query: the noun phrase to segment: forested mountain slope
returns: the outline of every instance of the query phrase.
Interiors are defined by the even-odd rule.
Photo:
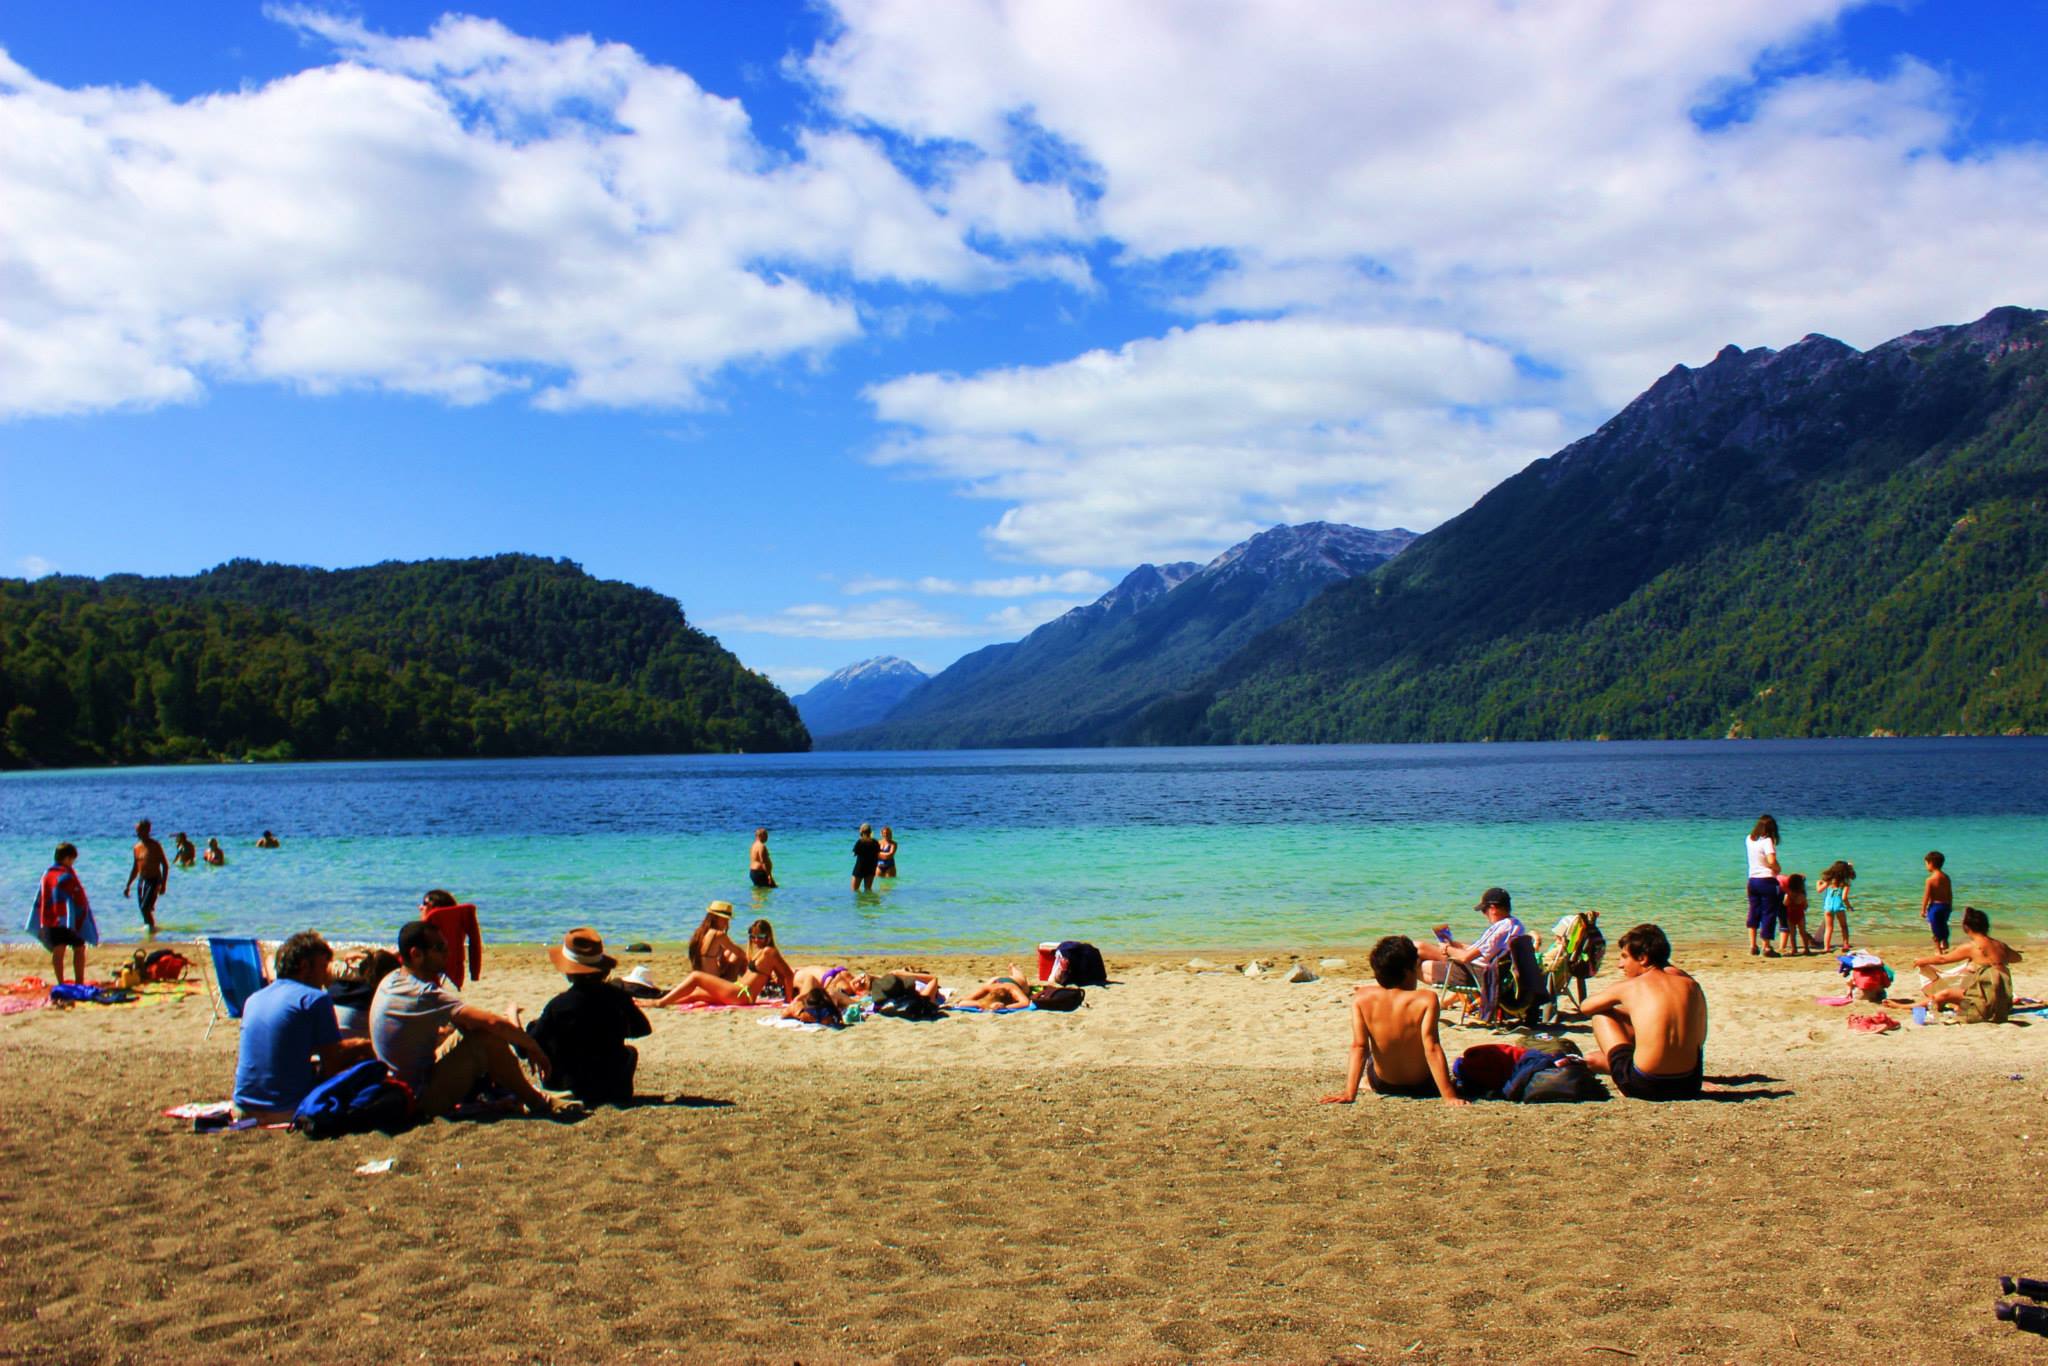
[[[1816,335],[1782,351],[1726,349],[1703,369],[1676,368],[1591,436],[1520,472],[1376,573],[1335,587],[1188,690],[1139,716],[1118,738],[1130,742],[1195,743],[1979,733],[2048,727],[2048,313],[2004,307],[1973,324],[1917,331],[1864,352]]]
[[[593,578],[566,561],[507,554],[485,559],[393,563],[331,571],[239,560],[191,577],[0,580],[0,762],[10,766],[180,761],[224,757],[301,758],[422,757],[804,749],[809,739],[786,696],[688,623],[675,600],[631,585]]]

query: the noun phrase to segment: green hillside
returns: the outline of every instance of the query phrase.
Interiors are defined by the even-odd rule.
[[[672,598],[592,577],[571,563],[507,554],[489,559],[397,563],[334,571],[237,561],[189,578],[0,580],[0,764],[11,766],[168,762],[225,758],[366,758],[758,751],[807,749],[809,737],[783,694],[689,624]]]
[[[1149,743],[1375,741],[1981,733],[2048,728],[2048,314],[2005,308],[1968,327],[1928,330],[1865,353],[1816,337],[1780,353],[1728,351],[1703,370],[1677,369],[1593,436],[1515,476],[1377,573],[1337,587],[1233,658],[1200,686],[1149,710],[1124,737]]]

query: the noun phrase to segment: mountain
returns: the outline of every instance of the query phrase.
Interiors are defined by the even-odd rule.
[[[1265,628],[1287,617],[1331,584],[1376,567],[1398,553],[1414,538],[1406,530],[1376,531],[1319,522],[1268,530],[1226,551],[1204,567],[1186,563],[1140,566],[1103,597],[1049,622],[1018,642],[991,646],[964,657],[904,700],[882,723],[830,737],[833,748],[978,748],[1103,744],[1136,712],[1199,679]]]
[[[332,571],[237,560],[192,577],[0,580],[0,766],[80,765],[244,758],[369,758],[803,750],[809,738],[786,696],[688,623],[675,600],[645,589],[592,577],[572,563],[518,554],[483,559],[400,562]]]
[[[1919,330],[1864,352],[1815,334],[1783,350],[1726,348],[1703,368],[1676,367],[1593,434],[1522,470],[1374,574],[1342,584],[1250,644],[1198,684],[1151,707],[1117,735],[1123,742],[1182,743],[1844,735],[2044,730],[2048,717],[2048,312],[2001,307],[1973,324]]]
[[[863,661],[835,671],[793,702],[813,738],[834,734],[879,721],[911,692],[927,681],[928,676],[914,665],[896,656],[882,656]]]

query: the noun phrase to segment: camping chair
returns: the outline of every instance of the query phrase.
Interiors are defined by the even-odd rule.
[[[1492,1025],[1515,1023],[1532,1026],[1539,1020],[1542,1006],[1548,998],[1546,991],[1547,980],[1537,962],[1533,937],[1524,933],[1512,940],[1507,951],[1479,973],[1480,991],[1476,1004],[1468,1006],[1466,1021]]]
[[[1588,980],[1597,973],[1604,953],[1605,941],[1596,924],[1598,912],[1582,912],[1569,917],[1545,961],[1549,1002],[1548,1019],[1554,1022],[1559,1018],[1560,1003],[1568,998],[1579,1004],[1586,998]]]
[[[213,1011],[206,1032],[208,1038],[214,1025],[222,1016],[239,1022],[247,999],[271,981],[267,957],[258,939],[239,937],[201,937],[198,942],[207,949],[212,971],[203,973],[208,983]]]

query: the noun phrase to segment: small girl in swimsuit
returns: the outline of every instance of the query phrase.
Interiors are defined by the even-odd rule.
[[[892,878],[897,877],[896,862],[897,843],[894,841],[891,827],[885,825],[882,829],[879,843],[880,853],[876,871],[877,877]]]
[[[1856,876],[1854,866],[1845,860],[1837,860],[1820,875],[1818,887],[1821,892],[1824,923],[1823,952],[1833,952],[1837,928],[1841,935],[1841,951],[1853,951],[1847,917],[1851,907],[1848,897],[1849,888]]]

